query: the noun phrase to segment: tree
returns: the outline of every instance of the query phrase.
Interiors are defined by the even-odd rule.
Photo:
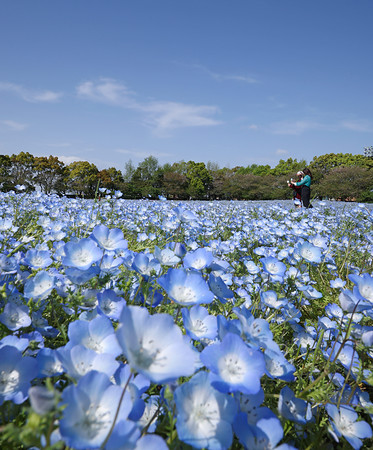
[[[65,190],[64,178],[66,173],[64,163],[58,160],[58,158],[53,156],[47,157],[35,157],[34,162],[34,183],[40,186],[42,191],[47,194],[51,193],[52,191],[61,192]]]
[[[3,191],[8,191],[12,189],[12,186],[10,176],[10,169],[12,164],[11,162],[11,158],[7,155],[0,155],[0,189]]]
[[[207,197],[212,183],[212,177],[210,173],[203,162],[199,163],[195,163],[193,160],[188,162],[187,178],[189,183],[188,188],[188,193],[191,198],[198,199],[202,199]]]
[[[371,170],[361,167],[337,167],[329,172],[328,176],[324,177],[318,186],[318,190],[321,195],[331,198],[346,200],[347,199],[364,200],[371,200],[370,196],[373,188],[373,179]]]
[[[120,190],[123,186],[123,181],[124,183],[123,177],[121,171],[113,167],[108,168],[110,169],[104,169],[100,171],[99,170],[98,177],[100,180],[100,186],[101,186],[108,189],[113,191],[116,190]]]
[[[34,190],[34,156],[27,152],[21,152],[18,154],[13,154],[10,158],[11,162],[11,166],[9,172],[10,177],[10,181],[13,186],[20,185],[24,185],[27,190]]]
[[[306,167],[306,161],[302,160],[298,162],[297,159],[289,158],[286,161],[282,159],[281,158],[279,162],[271,171],[272,174],[277,176],[282,175],[286,175],[290,176],[295,174],[299,171]]]
[[[86,161],[79,161],[71,163],[67,168],[68,170],[67,176],[67,180],[69,188],[73,190],[77,194],[83,196],[94,197],[97,186],[98,180],[98,171],[97,167],[93,164]]]

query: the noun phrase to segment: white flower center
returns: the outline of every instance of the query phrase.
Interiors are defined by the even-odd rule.
[[[245,372],[245,366],[243,362],[238,358],[236,354],[228,354],[219,360],[218,366],[221,378],[225,381],[236,384],[242,382],[244,378]]]
[[[10,372],[2,371],[0,373],[0,393],[4,395],[6,395],[12,393],[18,385],[19,383],[19,372],[16,370],[14,370]]]
[[[174,286],[171,291],[171,297],[175,298],[178,302],[183,303],[192,303],[196,301],[196,294],[194,290],[189,287],[180,285],[176,286]]]

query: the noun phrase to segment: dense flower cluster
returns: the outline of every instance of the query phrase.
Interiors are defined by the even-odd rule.
[[[20,441],[35,448],[120,449],[209,448],[286,449],[329,446],[341,441],[355,449],[371,445],[373,404],[369,396],[373,382],[373,208],[360,204],[341,211],[335,204],[319,202],[312,210],[294,210],[291,202],[218,202],[126,201],[111,195],[99,201],[61,198],[50,194],[0,193],[0,425],[4,431],[0,444],[16,448]]]

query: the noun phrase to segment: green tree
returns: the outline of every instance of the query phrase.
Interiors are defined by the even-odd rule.
[[[123,177],[121,171],[113,167],[109,167],[111,168],[101,170],[98,174],[98,178],[100,179],[100,186],[101,186],[113,191],[116,190],[120,190],[123,186],[123,181],[124,183]]]
[[[76,161],[67,166],[67,182],[70,189],[78,195],[90,197],[94,197],[98,181],[99,180],[98,175],[99,171],[95,165],[86,161]]]
[[[285,175],[289,176],[294,175],[299,171],[306,167],[306,165],[307,165],[305,160],[297,161],[297,159],[289,158],[286,161],[282,159],[281,158],[279,162],[271,171],[271,173],[276,176]]]
[[[10,156],[6,155],[0,155],[0,189],[3,191],[8,191],[12,189],[10,174],[11,165],[12,165]]]
[[[319,193],[323,196],[336,199],[366,201],[372,200],[373,179],[371,170],[363,167],[344,167],[336,167],[329,172],[327,176],[324,177],[317,187]]]
[[[54,191],[61,193],[65,190],[65,185],[64,180],[66,172],[64,163],[58,160],[58,158],[53,156],[47,157],[35,157],[34,162],[34,183],[39,186],[44,193],[48,194]]]
[[[190,161],[186,164],[188,165],[187,175],[188,183],[188,193],[192,199],[202,199],[207,197],[212,183],[212,177],[210,173],[203,162],[199,163],[195,163],[194,161]]]
[[[34,190],[34,161],[35,159],[33,155],[27,152],[21,152],[18,154],[13,154],[10,158],[11,162],[11,166],[9,171],[10,179],[10,183],[14,186],[19,185],[23,185],[29,190]]]

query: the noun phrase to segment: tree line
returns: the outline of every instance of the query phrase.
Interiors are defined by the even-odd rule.
[[[130,160],[126,162],[123,171],[113,167],[100,170],[92,163],[85,161],[77,161],[66,165],[55,156],[43,157],[36,157],[27,152],[10,155],[0,155],[0,191],[11,191],[21,184],[28,192],[39,190],[47,194],[52,193],[92,198],[96,195],[98,187],[105,188],[109,191],[121,191],[123,198],[134,199],[146,198],[156,199],[160,196],[177,200],[198,199],[212,200],[219,199],[257,200],[286,199],[291,198],[292,192],[287,185],[287,181],[307,165],[306,161],[289,158],[285,160],[281,159],[273,169],[268,165],[252,164],[246,167],[220,168],[216,163],[208,162],[181,161],[171,164],[160,165],[156,157],[150,156],[146,158],[136,166]],[[368,156],[337,153],[329,153],[312,159],[308,166],[313,174],[312,197],[331,198],[344,200],[373,201],[373,158]]]

